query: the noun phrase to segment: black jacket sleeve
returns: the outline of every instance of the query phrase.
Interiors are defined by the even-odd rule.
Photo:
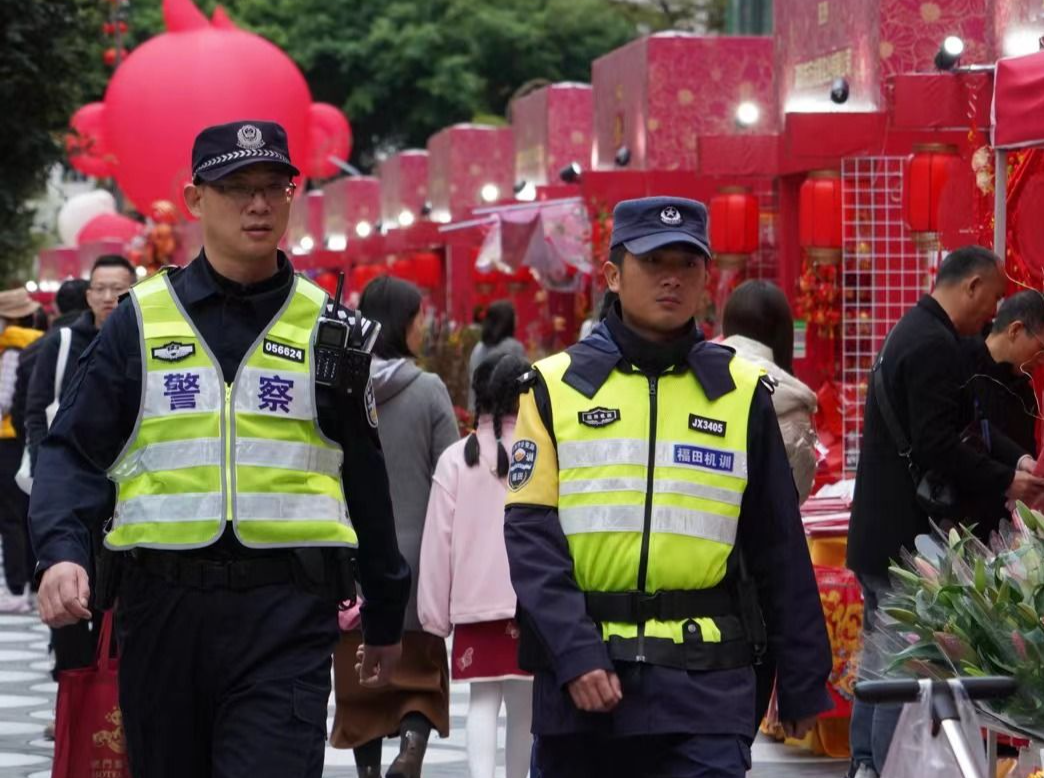
[[[140,402],[140,362],[137,325],[131,303],[126,299],[109,318],[98,336],[82,354],[75,374],[64,392],[58,413],[48,435],[40,445],[30,504],[30,534],[38,562],[37,577],[57,562],[72,561],[90,570],[92,532],[98,534],[112,513],[114,489],[105,472],[115,461],[133,428]]]
[[[997,494],[1005,492],[1014,477],[1014,463],[1006,464],[961,442],[961,434],[969,419],[962,406],[964,388],[968,379],[957,343],[950,338],[933,338],[918,339],[904,355],[897,366],[899,374],[889,382],[903,393],[908,418],[913,459],[923,471],[933,469],[942,473],[964,490],[971,492],[981,491]]]
[[[54,401],[54,379],[60,344],[60,338],[48,336],[43,339],[33,365],[28,383],[25,407],[25,420],[26,444],[29,448],[32,467],[34,472],[40,445],[46,436],[48,431],[46,416],[46,408]],[[20,370],[19,381],[23,379]]]
[[[741,506],[738,537],[751,575],[758,584],[759,600],[766,624],[770,651],[777,663],[776,681],[781,720],[796,720],[828,710],[833,707],[825,685],[832,668],[832,656],[819,595],[800,516],[797,493],[769,391],[760,385],[752,403],[748,431],[748,483]]]
[[[365,409],[359,401],[349,400],[344,403],[341,416],[344,463],[342,479],[349,513],[359,541],[358,570],[365,601],[361,609],[362,625],[365,643],[369,645],[392,645],[401,639],[405,613],[410,592],[411,570],[398,548],[387,470],[377,431],[367,422]]]

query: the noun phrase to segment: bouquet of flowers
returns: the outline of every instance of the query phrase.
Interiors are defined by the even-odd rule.
[[[881,607],[887,618],[876,641],[887,644],[892,660],[888,671],[933,677],[1001,675],[1015,677],[1019,689],[1013,697],[993,704],[989,712],[1005,723],[1036,739],[1044,739],[1044,524],[1044,515],[1019,503],[1013,525],[1005,521],[986,546],[964,527],[944,531],[933,524],[933,534],[917,538],[916,554],[905,554],[902,564],[889,568],[896,589]]]

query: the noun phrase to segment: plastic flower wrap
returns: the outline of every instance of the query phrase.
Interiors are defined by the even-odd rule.
[[[1015,525],[1005,522],[985,546],[964,527],[944,531],[933,525],[933,535],[918,537],[916,554],[905,553],[901,564],[890,568],[895,591],[883,604],[882,628],[872,640],[890,661],[884,673],[936,677],[998,675],[1015,677],[1019,691],[1010,699],[991,704],[990,712],[1005,723],[1039,739],[1044,739],[1044,522],[1044,515],[1019,503]]]

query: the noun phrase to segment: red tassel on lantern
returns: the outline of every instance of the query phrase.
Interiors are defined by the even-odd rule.
[[[718,264],[723,267],[733,266],[738,267],[745,265],[749,255],[758,250],[760,237],[759,210],[757,199],[744,187],[726,187],[721,189],[720,193],[711,198],[710,207],[710,230],[711,244]]]
[[[817,264],[835,264],[840,261],[843,243],[842,226],[842,193],[840,172],[829,170],[811,171],[801,187],[799,197],[799,243],[811,259]]]
[[[914,146],[914,153],[904,162],[903,175],[903,209],[905,221],[913,233],[939,233],[939,202],[955,164],[960,162],[956,146],[945,144],[923,144]]]

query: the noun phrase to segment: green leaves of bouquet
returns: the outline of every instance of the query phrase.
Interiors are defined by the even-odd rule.
[[[902,562],[890,568],[895,589],[882,608],[893,623],[882,628],[898,640],[890,670],[931,677],[1001,675],[1016,677],[1020,691],[1011,699],[996,705],[994,710],[1021,728],[1039,732],[1044,728],[1044,515],[1019,502],[1017,527],[1006,522],[986,546],[964,527],[944,531],[933,524],[933,535],[918,538],[916,555],[905,553]]]

